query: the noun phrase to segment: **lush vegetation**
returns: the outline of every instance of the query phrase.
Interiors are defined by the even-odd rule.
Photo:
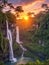
[[[43,61],[45,62],[39,62],[41,61],[37,60],[34,62],[29,62],[25,64],[19,64],[22,65],[49,65],[49,60]]]
[[[23,31],[22,33],[22,31],[19,33],[23,35],[20,35],[20,38],[21,36],[24,43],[23,46],[27,49],[26,54],[25,52],[24,56],[33,58],[33,59],[38,61],[34,62],[30,62],[25,65],[49,65],[49,60],[42,62],[41,62],[36,59],[43,60],[49,59],[49,10],[47,7],[46,9],[43,13],[43,11],[36,15],[35,16],[34,18],[30,18],[32,23],[34,21],[34,25],[37,25],[34,27],[33,28],[33,23],[31,29],[26,30],[28,31]],[[7,59],[9,56],[8,57],[9,51],[9,47],[8,49],[9,46],[8,41],[6,37],[6,21],[5,23],[6,19],[6,17],[7,15],[9,22],[10,20],[9,24],[9,28],[12,29],[12,23],[14,26],[13,28],[15,28],[15,23],[16,23],[15,20],[16,20],[14,15],[9,12],[8,12],[5,14],[0,11],[0,60],[3,60],[1,61],[5,60],[5,57],[7,61]],[[15,56],[20,56],[22,52],[22,50],[20,48],[18,44],[16,44],[15,39],[14,37],[13,45]],[[37,26],[38,24],[38,27],[35,27]]]
[[[24,42],[24,46],[29,50],[24,54],[27,55],[35,59],[41,59],[39,60],[48,59],[49,57],[49,9],[48,11],[46,10],[43,12],[41,12],[35,16],[35,18],[34,22],[38,24],[38,29],[35,29],[28,32],[27,30],[26,36],[27,40],[29,40],[31,41],[25,44]]]

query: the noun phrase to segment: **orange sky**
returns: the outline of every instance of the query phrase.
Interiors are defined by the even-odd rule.
[[[24,13],[25,12],[35,12],[35,14],[38,13],[40,13],[38,12],[44,9],[41,8],[42,2],[43,4],[45,0],[41,0],[39,1],[40,0],[36,1],[30,4],[26,5],[23,6]]]
[[[44,3],[47,3],[49,6],[49,2],[48,0],[36,0],[34,2],[27,4],[23,5],[23,8],[24,12],[27,12],[25,13],[30,12],[35,12],[35,14],[39,13],[39,12],[44,10],[45,9],[41,8],[41,5]],[[46,2],[47,1],[48,1],[48,3]]]
[[[49,6],[49,0],[8,0],[9,2],[14,4],[15,7],[21,5],[23,8],[24,12],[32,12],[39,13],[40,10],[41,12],[42,8],[41,7],[42,3],[47,3]]]
[[[20,14],[20,18],[19,17],[16,19],[20,20],[19,19],[23,19],[21,24],[21,22],[18,23],[19,25],[20,23],[23,29],[23,26],[25,27],[29,25],[30,27],[29,23],[30,25],[30,20],[28,24],[28,21],[29,20],[26,14],[25,13],[32,12],[34,12],[36,14],[45,9],[41,8],[41,7],[43,3],[47,3],[49,6],[49,3],[46,2],[49,2],[48,0],[33,0],[35,1],[31,0],[32,1],[34,1],[27,4],[21,4],[22,8],[23,6],[24,13],[23,13]],[[17,5],[17,4],[15,6],[14,4],[15,8]],[[18,4],[19,5],[20,7],[20,4]],[[28,1],[29,0],[27,0],[27,1]],[[14,14],[15,14],[15,13],[14,12]],[[22,15],[21,16],[21,14],[22,14]],[[24,20],[24,21],[23,22],[23,20]],[[23,25],[23,24],[24,24],[25,25]]]
[[[31,12],[35,12],[35,14],[39,13],[42,9],[43,10],[43,8],[41,8],[41,6],[44,2],[45,3],[49,5],[49,0],[15,0],[20,2],[18,4],[14,4],[15,8],[16,6],[20,6],[21,5],[22,6],[25,13]]]

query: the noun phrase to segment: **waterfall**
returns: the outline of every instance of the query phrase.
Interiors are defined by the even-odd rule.
[[[23,42],[20,41],[19,34],[19,26],[16,26],[16,42],[19,44]]]
[[[19,28],[20,27],[16,26],[16,41],[19,45],[23,52],[22,51],[22,56],[20,57],[23,57],[25,51],[27,51],[27,49],[22,46],[24,45],[20,44],[23,42],[20,41],[19,34]]]
[[[24,46],[20,44],[21,49],[24,51],[26,51],[26,48],[22,47]]]
[[[16,30],[16,34],[17,34],[16,38],[16,42],[19,43],[20,43],[19,36],[19,29],[17,25]]]
[[[24,52],[23,50],[21,58],[22,57],[23,59]]]
[[[24,52],[28,50],[27,49],[23,47],[24,46],[20,44],[20,46],[23,52],[22,53],[21,57],[25,56],[24,55]]]
[[[12,35],[11,31],[8,27],[8,21],[6,21],[7,29],[7,37],[9,41],[9,60],[12,62],[16,62],[17,61],[16,57],[15,59],[14,56],[12,45]]]

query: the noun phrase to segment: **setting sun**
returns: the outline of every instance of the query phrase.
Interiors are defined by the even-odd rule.
[[[23,13],[19,15],[21,16],[19,18],[21,19],[28,20],[29,18],[27,14]]]
[[[26,15],[22,17],[26,20],[28,20],[28,16]]]

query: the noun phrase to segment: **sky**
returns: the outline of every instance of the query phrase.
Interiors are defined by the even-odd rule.
[[[14,4],[14,6],[18,6],[21,5],[22,6],[24,11],[27,12],[33,12],[37,13],[41,11],[42,10],[43,10],[41,7],[41,6],[43,3],[47,3],[49,6],[49,0],[9,0],[7,1]]]

